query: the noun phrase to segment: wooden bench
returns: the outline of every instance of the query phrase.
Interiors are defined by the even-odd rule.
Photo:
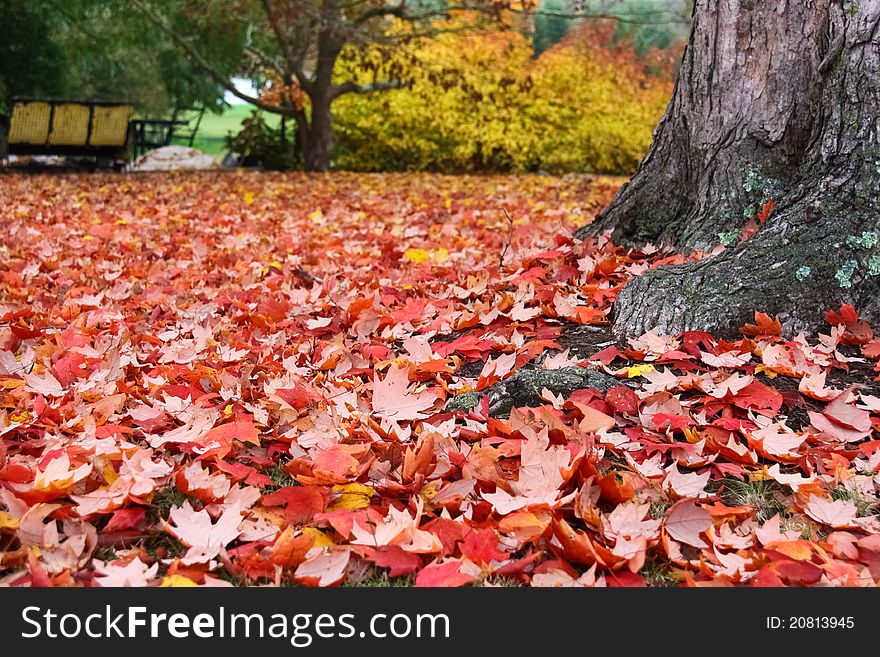
[[[0,117],[0,161],[5,161],[9,155],[47,155],[95,157],[98,166],[117,166],[126,164],[131,158],[132,141],[130,124],[133,111],[132,104],[96,101],[55,100],[16,98],[12,100],[10,117]]]

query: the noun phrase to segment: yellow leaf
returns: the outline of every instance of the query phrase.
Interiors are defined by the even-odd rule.
[[[317,528],[307,527],[302,530],[303,534],[314,537],[314,542],[312,547],[326,547],[334,545],[334,543],[332,539]]]
[[[424,249],[418,248],[409,248],[404,254],[404,258],[405,258],[416,264],[420,264],[430,259],[430,253]]]
[[[243,196],[244,202],[249,205],[253,204],[255,196],[253,192],[245,192]]]
[[[771,379],[775,378],[778,374],[777,372],[769,368],[762,364],[758,364],[755,369],[755,373],[764,373],[767,377]]]
[[[766,465],[765,467],[761,470],[748,473],[748,478],[750,482],[768,480],[773,479],[769,474]]]
[[[172,575],[163,577],[160,587],[195,587],[198,585],[190,579],[180,575]]]
[[[700,441],[701,437],[698,430],[693,427],[684,427],[684,434],[687,441],[692,444]]]
[[[18,528],[19,524],[18,519],[11,517],[8,512],[0,511],[0,529],[8,528],[13,529]]]
[[[102,457],[99,461],[103,461],[101,469],[102,475],[107,484],[112,485],[119,477],[119,475],[113,466],[109,461],[110,460]]]
[[[424,500],[429,501],[433,499],[436,495],[438,491],[438,486],[436,480],[433,480],[423,487],[420,493],[421,496]]]
[[[351,510],[355,510],[367,507],[374,492],[373,488],[360,484],[353,483],[342,485],[335,485],[333,488],[334,493],[339,493],[339,496],[328,506],[328,511],[333,511],[342,509]]]
[[[642,364],[623,368],[626,372],[628,378],[634,378],[642,375],[646,372],[651,372],[655,370],[654,366],[649,364]]]

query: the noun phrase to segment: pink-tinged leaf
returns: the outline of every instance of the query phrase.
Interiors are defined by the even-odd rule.
[[[835,388],[826,386],[827,371],[824,371],[814,374],[807,373],[800,381],[798,391],[811,398],[824,401],[828,401],[840,396],[841,391]]]
[[[350,558],[350,549],[346,547],[337,547],[331,549],[313,548],[311,555],[297,567],[294,573],[294,580],[304,586],[317,587],[327,587],[334,586],[342,582],[345,577]]]
[[[553,568],[533,575],[530,586],[538,588],[602,587],[606,587],[606,579],[604,575],[596,575],[597,567],[595,564],[578,578],[573,577],[571,574],[561,569]]]
[[[788,541],[797,540],[800,536],[800,531],[783,531],[781,525],[781,520],[780,515],[776,514],[761,526],[755,529],[755,536],[760,543],[764,545],[780,541]]]
[[[782,474],[780,464],[775,464],[768,469],[768,475],[777,482],[790,487],[793,491],[797,492],[803,487],[808,487],[815,486],[819,481],[815,478],[805,477],[798,474]]]
[[[860,432],[869,432],[871,428],[871,420],[869,412],[862,409],[857,408],[854,404],[849,402],[851,395],[848,391],[840,395],[830,403],[823,411],[823,415],[832,420],[850,429]]]
[[[499,356],[495,359],[489,358],[482,369],[477,381],[476,390],[482,390],[492,385],[502,379],[511,372],[516,363],[517,353],[512,353]]]
[[[95,568],[95,581],[98,586],[105,587],[145,587],[156,577],[159,566],[158,562],[150,566],[143,563],[138,556],[131,561],[123,565],[97,562]]]
[[[30,390],[47,397],[61,397],[65,395],[65,390],[61,383],[49,372],[47,371],[42,374],[25,374],[24,378]]]
[[[45,524],[46,518],[55,511],[61,508],[60,504],[37,503],[32,506],[23,514],[19,520],[17,533],[19,541],[26,546],[35,545],[43,547],[53,542],[52,534],[57,541],[57,532],[53,532],[54,523]]]
[[[724,368],[732,368],[739,367],[751,360],[752,356],[751,352],[726,352],[716,355],[700,351],[701,360],[707,365],[711,367]]]
[[[704,489],[708,482],[710,477],[709,471],[703,474],[687,473],[682,473],[674,462],[668,469],[662,485],[663,490],[667,491],[679,498],[699,498],[707,496]]]
[[[753,577],[755,573],[753,568],[754,558],[750,556],[745,558],[734,552],[726,553],[721,552],[713,545],[713,555],[717,563],[711,566],[716,575],[735,582],[745,581]]]
[[[829,500],[814,496],[811,496],[809,501],[804,510],[807,515],[816,521],[837,529],[857,528],[855,523],[857,512],[856,504],[850,500]]]
[[[187,500],[182,507],[171,508],[169,522],[165,523],[166,529],[190,548],[182,560],[184,564],[189,565],[206,562],[217,556],[223,548],[238,537],[240,533],[241,516],[239,508],[235,506],[226,509],[214,523],[207,510],[195,511]]]
[[[806,435],[794,433],[781,423],[773,423],[761,429],[753,431],[748,434],[749,442],[760,452],[765,456],[794,459],[799,458],[798,450],[807,439]]]
[[[828,418],[825,414],[809,411],[808,414],[812,426],[818,431],[833,440],[845,443],[853,443],[862,441],[869,436],[871,432],[870,428],[864,431],[856,430],[850,428],[842,425]]]
[[[565,481],[563,471],[569,468],[572,460],[571,453],[563,446],[551,445],[546,429],[541,433],[531,437],[523,443],[521,450],[521,464],[517,479],[508,483],[513,495],[500,487],[493,493],[482,493],[482,497],[491,503],[500,516],[533,505],[545,505],[554,507],[561,503],[559,497],[561,488]]]
[[[433,407],[438,397],[437,390],[427,390],[420,392],[413,392],[409,390],[408,370],[404,368],[391,368],[384,379],[377,378],[373,386],[372,408],[375,413],[388,420],[398,421],[422,419],[428,416],[423,412]]]
[[[476,578],[473,574],[466,572],[462,572],[463,562],[456,560],[452,560],[442,563],[434,563],[424,568],[416,575],[415,586],[420,587],[459,587],[473,582]]]
[[[178,489],[185,493],[193,496],[204,502],[212,502],[220,500],[230,491],[231,483],[227,477],[219,473],[210,473],[200,462],[196,462],[179,471],[176,479]]]
[[[662,520],[647,518],[650,508],[650,504],[619,504],[608,514],[602,516],[602,532],[604,536],[613,540],[617,540],[622,537],[631,538],[643,536],[649,539],[656,539]]]
[[[709,547],[701,535],[712,525],[712,517],[709,511],[697,505],[691,500],[680,500],[667,511],[664,521],[664,526],[669,536],[679,542],[699,548]]]
[[[588,405],[573,401],[572,404],[582,413],[582,418],[578,425],[579,430],[585,433],[596,433],[613,429],[616,424],[614,418]]]

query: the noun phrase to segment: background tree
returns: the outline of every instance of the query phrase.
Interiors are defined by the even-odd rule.
[[[400,87],[404,82],[398,78],[375,80],[367,84],[335,79],[336,64],[344,48],[349,44],[360,45],[374,41],[383,41],[390,45],[392,40],[385,33],[384,26],[389,18],[407,19],[417,24],[431,16],[445,14],[445,2],[389,3],[372,0],[263,0],[256,2],[233,0],[214,2],[200,15],[190,8],[196,0],[158,1],[134,0],[131,4],[219,85],[239,98],[265,111],[293,118],[296,123],[296,143],[302,154],[306,169],[316,171],[329,170],[332,146],[331,104],[340,96],[352,93],[366,93]],[[218,14],[234,18],[247,27],[242,56],[246,58],[235,71],[217,65],[204,49],[204,43],[210,43],[217,28],[206,18]],[[231,79],[236,72],[274,79],[281,90],[270,99],[249,95],[237,88]],[[400,34],[398,40],[411,39],[411,34]],[[182,15],[192,15],[191,21],[180,21]]]
[[[0,104],[12,96],[49,96],[132,101],[141,113],[164,113],[174,107],[202,104],[216,109],[222,101],[223,90],[175,46],[166,42],[155,27],[147,24],[122,3],[115,0],[6,0],[0,4]],[[244,31],[239,22],[225,27],[220,19],[216,24],[227,32],[225,38],[217,41],[211,56],[218,66],[235,67]]]
[[[779,315],[789,330],[816,329],[824,311],[842,300],[856,305],[870,322],[880,321],[880,90],[880,0],[816,0],[788,4],[783,11],[774,3],[696,0],[692,31],[674,96],[637,173],[595,223],[581,233],[611,230],[615,240],[633,244],[648,242],[685,249],[707,249],[727,244],[722,253],[684,264],[661,267],[631,281],[620,294],[614,310],[614,331],[620,335],[637,334],[652,328],[671,333],[694,329],[732,331],[758,310]]]
[[[539,56],[550,47],[560,42],[577,20],[568,17],[572,10],[566,0],[543,0],[538,6],[535,21],[533,44],[535,57]]]
[[[12,95],[41,95],[65,92],[64,70],[65,64],[62,48],[51,38],[53,27],[51,16],[47,16],[38,6],[28,0],[6,0],[0,4],[0,106]]]
[[[173,107],[201,103],[217,109],[227,91],[258,108],[293,119],[296,128],[293,142],[306,169],[322,171],[329,169],[333,143],[333,104],[339,97],[413,86],[420,66],[443,78],[442,85],[464,77],[420,62],[412,54],[418,43],[449,31],[507,30],[532,34],[536,22],[573,23],[589,17],[610,16],[622,23],[668,21],[674,0],[661,0],[653,7],[631,9],[625,1],[589,3],[580,7],[565,0],[547,0],[540,6],[529,0],[366,0],[131,0],[10,0],[1,7],[9,15],[0,28],[8,32],[1,46],[7,54],[0,63],[0,85],[17,94],[92,97],[133,101],[141,113],[162,113]],[[356,75],[339,61],[365,50],[379,51],[383,62]],[[251,78],[260,93],[246,94],[235,82],[237,77]],[[457,21],[449,28],[448,13],[454,11]]]
[[[684,3],[673,0],[664,4],[668,14],[665,20],[662,14],[653,20],[640,20],[618,21],[615,35],[617,39],[631,39],[638,56],[643,57],[652,49],[666,50],[676,41],[687,39],[689,24],[684,20],[678,21],[675,18],[688,16]],[[663,4],[653,0],[621,0],[612,10],[616,15],[635,17],[643,16],[648,17],[656,16],[657,7]]]
[[[199,0],[132,0],[131,4],[217,83],[244,101],[267,111],[295,119],[297,144],[307,170],[326,171],[330,167],[333,139],[331,107],[335,100],[347,94],[364,94],[399,88],[412,84],[403,67],[365,83],[351,77],[339,80],[337,62],[347,49],[379,45],[391,52],[419,38],[432,37],[443,30],[434,26],[434,21],[447,18],[450,11],[467,18],[455,30],[479,29],[487,25],[506,27],[543,16],[575,20],[608,16],[622,21],[681,22],[681,18],[667,6],[678,0],[661,0],[656,8],[630,13],[599,12],[589,3],[565,13],[549,9],[537,9],[534,0],[460,0],[454,3],[443,0],[258,0],[219,0],[201,8],[201,12],[187,9]],[[274,80],[277,91],[270,98],[247,95],[234,86],[230,70],[217,66],[201,47],[220,33],[207,17],[217,15],[236,18],[248,28],[238,72]],[[388,30],[393,20],[409,24],[409,29]],[[180,21],[180,15],[190,15],[190,20]]]

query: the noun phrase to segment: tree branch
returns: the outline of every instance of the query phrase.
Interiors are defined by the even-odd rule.
[[[280,78],[284,79],[286,73],[276,60],[254,46],[249,45],[245,47],[245,51],[253,56],[261,65],[274,71]]]
[[[507,6],[503,11],[519,15],[556,17],[574,20],[612,20],[623,23],[643,25],[682,24],[690,24],[690,21],[674,11],[666,9],[621,12],[617,13],[581,11],[560,11],[541,9],[532,9],[518,8]],[[465,3],[457,5],[448,5],[442,11],[432,10],[419,14],[409,14],[403,18],[418,20],[445,15],[451,12],[465,12],[496,13],[500,10],[497,4],[484,2],[470,3]]]
[[[311,82],[306,75],[302,68],[302,62],[305,57],[295,55],[287,36],[282,27],[279,19],[272,8],[271,0],[262,0],[261,3],[270,26],[277,40],[285,62],[287,71],[282,74],[282,78],[288,83],[292,75],[296,78],[301,88],[309,94]]]
[[[359,84],[351,80],[349,80],[334,87],[331,93],[332,98],[336,98],[344,94],[353,93],[360,95],[380,91],[399,89],[403,87],[403,83],[399,80],[393,80],[381,81],[365,84]]]
[[[408,10],[406,6],[406,0],[402,0],[396,5],[388,5],[370,8],[361,13],[361,14],[351,22],[354,27],[360,27],[372,19],[380,17],[394,17],[404,19],[409,17]]]
[[[158,13],[147,3],[140,0],[131,0],[132,4],[179,47],[195,64],[201,68],[219,85],[238,98],[270,113],[293,116],[292,108],[282,107],[266,103],[258,98],[241,92],[227,77],[213,66],[181,35],[174,31]]]

